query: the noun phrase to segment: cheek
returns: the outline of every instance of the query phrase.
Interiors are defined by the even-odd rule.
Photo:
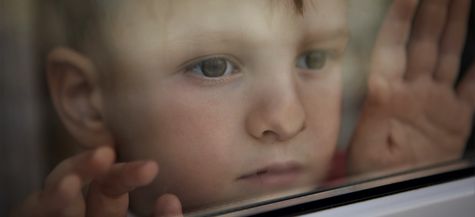
[[[194,94],[197,92],[181,88],[180,92],[160,89],[148,92],[165,94],[144,94],[139,98],[135,98],[134,102],[129,104],[133,105],[133,110],[130,106],[124,114],[135,113],[130,117],[126,118],[127,127],[119,133],[125,136],[120,148],[124,160],[153,159],[160,164],[160,173],[154,186],[156,193],[172,192],[178,195],[184,204],[191,205],[206,196],[208,200],[219,197],[227,192],[229,187],[229,182],[233,181],[235,175],[231,172],[235,166],[235,153],[239,151],[240,146],[235,145],[236,134],[242,131],[238,124],[240,115],[236,105],[229,101],[223,102],[211,96]]]
[[[177,103],[168,103],[165,109],[161,109],[161,114],[169,114],[161,116],[160,122],[169,124],[158,127],[157,139],[164,147],[160,148],[158,161],[162,164],[162,177],[167,177],[158,185],[169,185],[187,207],[192,208],[196,203],[200,206],[221,201],[232,194],[232,183],[236,177],[235,170],[239,155],[243,151],[234,139],[241,131],[239,125],[239,111],[234,111],[231,107],[238,108],[230,102],[224,103],[203,101],[203,97],[189,96],[185,95],[183,102],[187,104]]]
[[[180,167],[183,170],[192,170],[196,168],[202,168],[204,173],[210,170],[215,170],[214,166],[209,164],[210,161],[215,161],[227,163],[228,156],[233,147],[231,142],[227,139],[231,137],[230,133],[237,131],[234,129],[229,129],[225,126],[232,126],[227,122],[233,122],[232,118],[226,118],[221,115],[219,109],[212,106],[203,105],[198,99],[186,99],[187,104],[175,103],[170,103],[163,107],[158,108],[153,122],[158,124],[155,127],[155,134],[151,135],[146,143],[157,148],[159,153],[154,153],[160,156],[159,160],[164,162],[180,160],[179,165],[172,165]]]
[[[307,85],[307,89],[303,92],[305,93],[303,101],[308,109],[308,119],[314,124],[318,125],[322,132],[330,132],[337,131],[339,126],[341,113],[342,95],[342,84],[341,69],[338,66],[331,71],[329,71],[329,76],[324,79],[316,81],[313,85]],[[332,137],[327,137],[330,139],[337,139]]]
[[[310,85],[306,86],[307,90],[303,91],[302,100],[306,109],[306,124],[308,129],[307,141],[313,141],[311,147],[306,147],[299,151],[313,156],[308,157],[314,166],[315,164],[315,171],[317,171],[317,178],[319,182],[325,177],[327,170],[331,168],[330,164],[336,147],[339,133],[341,116],[341,76],[339,73],[335,73],[334,75]]]
[[[210,96],[178,86],[158,84],[160,85],[150,85],[134,92],[130,91],[121,93],[120,99],[112,103],[114,116],[110,119],[117,120],[111,124],[118,127],[116,132],[122,143],[136,144],[127,148],[129,153],[135,153],[132,155],[143,155],[135,157],[150,157],[158,153],[147,152],[155,149],[159,154],[171,156],[196,155],[216,158],[225,154],[227,149],[229,133],[236,132],[236,129],[230,129],[237,121],[237,114],[231,100],[224,102],[219,102]],[[137,146],[144,147],[149,150],[140,150]]]

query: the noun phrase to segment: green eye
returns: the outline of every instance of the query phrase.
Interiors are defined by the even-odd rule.
[[[314,50],[316,51],[311,51],[304,54],[298,58],[297,63],[297,67],[305,69],[314,70],[318,70],[324,68],[325,65],[328,57],[327,52],[319,50]]]
[[[216,78],[229,75],[235,70],[233,65],[226,59],[224,58],[214,57],[212,58],[206,59],[194,65],[191,71],[201,76],[203,76],[209,78]]]

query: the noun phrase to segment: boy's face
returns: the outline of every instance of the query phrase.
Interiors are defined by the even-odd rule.
[[[344,0],[326,0],[306,1],[304,16],[297,14],[290,1],[265,1],[245,0],[207,1],[184,0],[180,1],[153,1],[124,3],[118,11],[116,18],[106,26],[110,45],[116,54],[115,67],[110,85],[104,86],[106,118],[116,138],[118,152],[122,160],[153,159],[160,164],[160,174],[152,185],[132,195],[136,208],[148,210],[156,198],[163,193],[175,193],[182,201],[185,211],[224,202],[269,194],[292,188],[316,185],[325,178],[336,144],[340,120],[342,58],[347,41],[346,5]]]

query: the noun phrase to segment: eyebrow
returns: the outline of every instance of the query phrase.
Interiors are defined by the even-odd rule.
[[[170,35],[168,43],[175,44],[186,44],[190,45],[199,44],[206,42],[221,43],[233,42],[234,43],[242,41],[253,41],[256,39],[247,40],[253,38],[250,34],[246,34],[242,31],[220,29],[216,30],[210,30],[197,31],[192,33],[184,34]]]
[[[249,38],[255,38],[254,30],[250,29],[247,25],[241,25],[230,27],[229,25],[223,28],[223,26],[217,26],[219,27],[204,25],[196,26],[191,28],[187,28],[173,34],[169,34],[167,38],[172,39],[181,40],[189,38],[195,39],[204,38],[220,38],[222,37],[232,39],[238,39],[242,37]],[[333,37],[349,37],[349,29],[346,20],[339,21],[341,20],[320,21],[318,25],[314,25],[314,23],[308,23],[308,20],[303,17],[289,17],[289,19],[295,19],[295,28],[288,29],[288,31],[294,31],[298,34],[312,35],[312,37],[324,40]]]
[[[309,31],[305,33],[305,37],[304,41],[316,41],[314,40],[323,41],[327,41],[339,39],[347,39],[350,37],[350,33],[348,28],[333,28],[331,27],[327,29],[327,30],[315,32],[316,31]]]
[[[229,30],[223,29],[208,29],[210,30],[197,31],[193,33],[185,34],[169,35],[167,43],[173,46],[180,45],[187,46],[191,46],[209,43],[225,44],[226,46],[235,45],[241,47],[247,44],[260,43],[266,40],[267,37],[262,37],[252,34],[244,33],[250,31],[238,31],[234,29]],[[348,28],[342,27],[324,27],[324,29],[319,28],[306,31],[302,29],[302,33],[303,38],[300,38],[304,43],[308,41],[331,41],[339,39],[346,39],[350,37],[350,34]]]

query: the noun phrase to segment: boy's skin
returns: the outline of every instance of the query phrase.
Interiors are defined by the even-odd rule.
[[[240,70],[220,82],[203,80],[195,74],[177,73],[166,65],[174,65],[176,46],[166,50],[159,46],[174,44],[169,41],[139,37],[160,34],[163,30],[148,25],[159,21],[138,16],[125,21],[132,30],[111,37],[111,46],[119,52],[113,78],[109,75],[100,75],[92,60],[74,51],[62,48],[54,50],[49,57],[48,74],[54,103],[70,132],[83,144],[92,149],[64,161],[48,176],[44,189],[27,200],[17,216],[124,216],[128,208],[128,193],[136,188],[149,185],[146,190],[133,192],[134,208],[157,216],[180,215],[182,202],[187,210],[216,202],[267,194],[291,187],[314,185],[323,180],[335,148],[340,119],[341,79],[341,60],[339,56],[329,58],[324,68],[310,69],[295,64],[304,53],[316,49],[344,50],[346,37],[329,41],[297,31],[300,23],[307,31],[321,34],[323,25],[332,26],[334,30],[346,30],[346,4],[342,1],[314,1],[315,5],[306,7],[304,16],[297,16],[278,6],[268,13],[269,5],[263,1],[239,1],[239,6],[222,11],[200,6],[206,4],[180,1],[187,15],[170,13],[172,25],[167,30],[180,36],[180,21],[188,24],[183,31],[190,35],[190,17],[198,23],[207,16],[230,17],[219,30],[229,26],[234,31],[254,34],[243,36],[248,40],[228,50],[231,43],[223,39],[222,46],[193,50],[189,48],[207,44],[208,37],[201,37],[203,41],[193,46],[179,43],[184,54],[202,54],[210,49],[211,54],[236,55]],[[422,0],[418,12],[416,0],[397,0],[391,7],[374,49],[367,96],[360,121],[350,147],[350,170],[356,173],[378,170],[405,164],[415,165],[460,157],[468,135],[475,104],[475,73],[473,68],[454,90],[452,85],[456,76],[465,34],[470,0]],[[262,167],[289,158],[299,164],[297,175],[292,175],[289,182],[271,178],[260,183],[239,177]],[[118,154],[126,163],[115,163],[114,151]],[[89,184],[88,194],[83,198],[81,187]],[[101,83],[100,76],[114,79],[108,84]],[[107,32],[118,33],[111,25]],[[160,196],[154,205],[146,201],[155,201],[156,194]],[[413,17],[415,30],[411,31]],[[450,117],[457,113],[456,121]],[[192,11],[200,12],[193,17]]]

